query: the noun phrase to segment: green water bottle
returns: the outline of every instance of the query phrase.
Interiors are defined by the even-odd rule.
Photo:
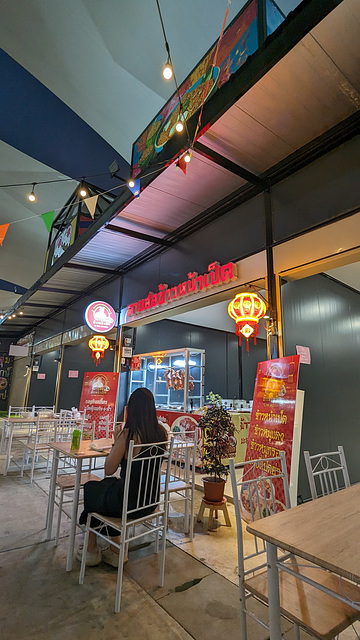
[[[81,435],[81,430],[77,429],[74,429],[72,436],[71,451],[78,451],[80,447]]]

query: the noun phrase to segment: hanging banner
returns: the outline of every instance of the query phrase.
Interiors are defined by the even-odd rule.
[[[115,418],[117,395],[119,374],[112,372],[103,372],[99,373],[93,372],[85,372],[84,377],[79,408],[80,412],[86,409],[86,422],[95,422],[95,437],[98,438],[106,437],[106,427],[108,418],[109,430],[109,438],[112,434],[114,418]]]
[[[11,379],[13,368],[14,358],[6,353],[0,353],[0,411],[6,411],[8,407],[8,403],[10,388]]]
[[[246,452],[245,461],[279,457],[281,451],[285,451],[288,479],[290,479],[291,462],[292,458],[295,409],[300,355],[295,355],[258,363],[253,402]],[[246,474],[242,480],[251,480],[264,473],[268,475],[276,475],[281,469],[280,464],[269,459],[269,463],[254,464],[253,468],[248,465]],[[246,485],[242,488],[241,499],[241,509],[244,520],[248,521],[252,520],[251,511],[257,509],[257,502]],[[275,512],[282,511],[285,507],[285,498],[281,480],[274,480],[275,494]],[[258,492],[260,496],[262,511],[273,513],[273,508],[271,495],[266,495],[267,486],[259,483]]]

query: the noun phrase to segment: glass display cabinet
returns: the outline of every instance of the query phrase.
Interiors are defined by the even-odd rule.
[[[138,387],[147,387],[154,393],[156,409],[174,409],[185,412],[199,409],[204,403],[204,387],[205,351],[200,349],[183,348],[178,349],[134,355],[132,360],[129,395]]]

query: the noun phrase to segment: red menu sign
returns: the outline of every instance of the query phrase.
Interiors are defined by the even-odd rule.
[[[300,355],[295,355],[258,363],[249,432],[246,451],[245,461],[279,457],[281,450],[285,451],[288,480],[290,475],[296,396]],[[265,472],[269,475],[276,475],[280,469],[280,464],[269,460],[269,463],[254,464],[251,468],[247,467],[246,479],[253,479]],[[251,519],[251,496],[248,489],[244,486],[241,497],[242,515],[246,521]],[[281,480],[274,480],[276,504],[276,512],[285,509],[285,498]],[[266,505],[267,497],[262,496],[263,506],[272,510],[271,497]]]
[[[116,408],[116,404],[119,374],[112,372],[99,373],[93,372],[85,372],[79,408],[81,412],[86,408],[86,419],[89,423],[95,421],[95,438],[105,437],[106,431],[107,417],[109,425],[109,436],[112,436],[112,429]]]

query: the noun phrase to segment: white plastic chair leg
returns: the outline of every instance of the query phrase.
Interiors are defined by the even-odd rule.
[[[79,584],[83,585],[85,572],[86,564],[86,559],[88,543],[89,535],[89,529],[91,516],[88,514],[85,532],[84,541],[80,571],[79,580]]]

